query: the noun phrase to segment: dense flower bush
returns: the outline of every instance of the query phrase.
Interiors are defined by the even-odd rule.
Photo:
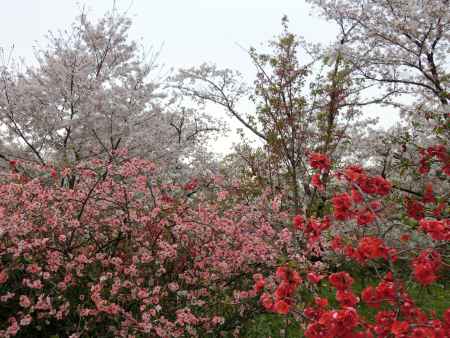
[[[330,199],[330,212],[319,219],[298,214],[293,217],[282,209],[280,195],[264,194],[252,203],[246,202],[237,182],[226,185],[221,177],[212,177],[206,190],[201,189],[202,182],[196,179],[178,185],[159,182],[157,170],[152,162],[122,156],[107,161],[97,160],[62,170],[12,161],[10,174],[3,178],[0,188],[0,336],[58,335],[76,337],[89,336],[156,336],[167,337],[217,335],[232,328],[239,336],[238,326],[260,310],[296,317],[306,337],[447,337],[450,329],[450,310],[445,311],[441,319],[420,309],[407,290],[411,283],[427,286],[448,277],[448,245],[450,226],[446,201],[434,194],[430,184],[426,185],[422,200],[402,199],[402,195],[394,194],[392,184],[381,176],[372,176],[361,167],[354,165],[330,173],[334,178],[335,193]],[[353,288],[359,277],[337,266],[336,262],[351,262],[373,272],[373,283],[357,291]],[[331,163],[324,155],[313,154],[309,161],[313,170],[329,170]],[[372,307],[376,312],[369,315],[361,311]]]
[[[331,173],[335,180],[336,193],[330,200],[330,213],[320,218],[297,215],[292,217],[281,209],[281,195],[271,199],[267,193],[253,203],[246,203],[239,189],[239,183],[225,184],[222,177],[212,177],[205,191],[197,178],[180,185],[159,183],[157,170],[151,162],[119,156],[109,161],[97,160],[61,170],[12,161],[11,170],[0,186],[1,201],[0,266],[0,335],[5,337],[37,335],[104,336],[159,336],[163,337],[215,335],[234,327],[260,310],[296,317],[306,337],[370,337],[374,336],[419,337],[446,337],[450,327],[450,310],[446,311],[441,319],[420,309],[407,291],[411,282],[427,286],[445,277],[448,272],[448,245],[450,226],[446,202],[434,194],[430,185],[426,185],[422,201],[402,198],[392,192],[392,183],[380,176],[372,176],[361,167],[354,165]],[[353,286],[358,277],[333,265],[333,259],[342,262],[350,261],[372,271],[375,283],[355,292]],[[313,154],[310,159],[311,168],[322,171],[330,168],[330,162],[324,155]],[[369,315],[361,313],[362,308],[373,308],[377,311]],[[416,223],[409,227],[401,222],[402,217]]]
[[[373,285],[364,286],[358,293],[353,287],[355,280],[361,278],[344,270],[319,276],[315,271],[297,269],[294,263],[277,269],[274,279],[279,283],[272,295],[259,286],[261,304],[267,311],[293,315],[304,329],[304,335],[309,338],[331,337],[450,337],[450,308],[444,311],[442,319],[434,313],[427,313],[418,306],[409,292],[410,285],[417,284],[425,287],[440,280],[447,285],[449,269],[448,245],[450,229],[450,221],[448,217],[448,206],[445,197],[434,197],[431,182],[426,185],[422,201],[407,199],[401,204],[402,195],[395,195],[392,191],[392,183],[380,176],[372,176],[359,166],[350,166],[334,173],[339,191],[331,198],[332,215],[326,217],[327,226],[323,229],[333,228],[338,229],[352,223],[357,225],[348,231],[331,237],[321,231],[321,227],[316,227],[315,237],[328,240],[329,246],[338,256],[340,262],[349,261],[371,272]],[[444,146],[428,147],[427,156],[438,156],[442,172],[448,176],[449,157]],[[305,224],[321,224],[322,220],[306,220],[302,215],[296,215],[291,223],[304,236],[310,236],[311,231]],[[309,302],[301,298],[302,292],[298,292],[302,286],[309,294]],[[423,158],[419,170],[423,176],[430,170],[423,170]],[[311,166],[318,169],[317,159],[311,159]],[[334,295],[332,305],[326,297],[330,293]],[[303,274],[306,278],[304,286],[300,285]],[[376,312],[367,312],[367,308],[374,308]],[[408,217],[412,225],[407,227]]]
[[[57,170],[53,168],[31,166],[18,162],[11,163],[11,173],[0,186],[0,337],[61,334],[72,337],[90,336],[197,336],[220,331],[225,319],[258,307],[256,293],[253,289],[253,274],[257,271],[267,272],[274,267],[282,251],[289,250],[292,235],[288,230],[276,231],[272,225],[289,222],[288,214],[280,212],[277,199],[273,203],[263,196],[256,204],[243,203],[239,196],[238,184],[225,189],[219,176],[211,179],[208,196],[201,192],[197,179],[182,185],[157,183],[158,175],[152,162],[135,159],[109,161],[96,160],[70,169]],[[66,184],[75,179],[73,187]]]

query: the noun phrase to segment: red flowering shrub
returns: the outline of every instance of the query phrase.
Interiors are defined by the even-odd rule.
[[[333,174],[342,190],[331,197],[332,215],[324,216],[327,221],[327,226],[314,233],[314,242],[308,241],[307,245],[313,246],[315,241],[329,247],[345,260],[352,261],[363,269],[374,269],[386,272],[376,285],[365,286],[361,292],[356,292],[354,286],[358,276],[352,275],[346,271],[340,271],[329,274],[326,280],[323,272],[319,275],[313,271],[299,269],[299,273],[304,273],[308,282],[303,286],[298,286],[299,292],[289,294],[289,311],[274,311],[294,315],[305,329],[304,334],[308,338],[340,337],[449,337],[450,327],[450,309],[446,310],[442,319],[438,319],[434,313],[429,314],[420,309],[409,293],[408,286],[413,282],[423,286],[427,286],[437,281],[448,282],[443,280],[448,272],[448,261],[444,262],[444,254],[450,240],[449,220],[446,216],[446,203],[441,201],[436,209],[431,208],[442,199],[436,196],[430,184],[426,185],[422,201],[411,197],[404,198],[403,206],[397,202],[404,196],[391,196],[393,185],[382,177],[369,175],[361,166],[350,166]],[[309,224],[321,224],[322,220],[306,221],[302,214],[294,217],[295,229],[308,238],[315,227]],[[427,154],[429,158],[435,157],[443,163],[448,161],[447,151],[440,146],[428,148]],[[331,309],[322,292],[329,293],[331,288],[338,307]],[[302,298],[295,298],[296,294],[303,294],[307,290],[315,295],[310,304]],[[373,308],[377,311],[370,317],[360,312],[364,306]],[[417,226],[408,228],[408,224],[402,224],[399,219],[413,220]],[[328,238],[328,230],[339,232],[335,235]],[[347,228],[339,233],[340,225]],[[405,272],[408,264],[404,264],[409,262],[409,272]],[[310,163],[315,169],[319,165]],[[274,312],[272,307],[265,308]]]

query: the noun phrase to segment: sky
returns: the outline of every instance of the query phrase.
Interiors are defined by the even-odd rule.
[[[220,67],[234,69],[240,71],[248,83],[252,82],[255,70],[243,48],[258,47],[274,37],[281,32],[281,17],[286,14],[289,18],[291,31],[303,37],[308,41],[326,44],[333,42],[337,32],[336,27],[315,15],[311,16],[312,8],[303,0],[117,0],[86,0],[82,1],[68,0],[0,0],[2,7],[0,15],[0,47],[8,51],[14,46],[13,53],[14,57],[23,57],[27,65],[33,62],[33,46],[45,46],[45,35],[50,31],[67,29],[83,8],[93,18],[99,17],[112,8],[115,2],[119,11],[126,11],[133,20],[130,38],[139,41],[146,49],[153,48],[160,51],[158,62],[168,69],[194,66],[206,62],[214,62]],[[390,124],[392,119],[384,117],[384,124]],[[232,136],[224,141],[227,145],[233,141]]]
[[[309,15],[310,7],[302,0],[135,0],[117,0],[116,5],[119,10],[128,11],[128,15],[134,20],[130,38],[139,40],[147,47],[162,48],[161,60],[169,67],[189,66],[206,61],[213,61],[222,66],[234,66],[246,73],[246,67],[253,68],[240,46],[256,46],[274,37],[281,29],[281,17],[286,14],[291,20],[291,30],[311,41],[328,42],[334,39],[336,28],[324,21]],[[23,56],[28,60],[32,60],[32,46],[45,41],[44,37],[48,31],[67,28],[84,6],[91,17],[99,17],[113,6],[114,0],[87,0],[83,1],[65,0],[0,0],[4,2],[0,16],[0,46],[7,48],[14,44],[16,56]]]

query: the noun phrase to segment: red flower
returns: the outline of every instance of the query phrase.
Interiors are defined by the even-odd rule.
[[[279,300],[275,302],[274,306],[274,310],[276,313],[283,314],[287,314],[289,311],[289,304],[287,303],[283,300]]]
[[[385,337],[389,335],[391,326],[395,319],[396,315],[393,311],[381,311],[376,314],[375,321],[376,319],[376,324],[374,327],[374,329],[378,336]]]
[[[374,194],[376,193],[378,188],[377,186],[377,182],[374,178],[370,177],[363,175],[365,176],[360,176],[358,180],[357,179],[357,183],[361,189],[361,190],[367,194]]]
[[[56,170],[57,169],[51,168],[50,172],[50,176],[53,178],[57,178],[58,176],[58,174]]]
[[[439,161],[443,162],[445,163],[448,159],[448,153],[445,145],[439,144],[438,145],[432,146],[427,149],[427,152],[429,156],[433,157],[437,157]]]
[[[351,196],[352,200],[355,204],[359,204],[359,203],[363,202],[363,197],[359,191],[357,190],[358,189],[352,188],[351,192]]]
[[[414,328],[410,336],[412,338],[425,338],[436,337],[436,335],[433,331],[433,330],[429,328],[419,327],[418,328]],[[439,336],[437,337],[446,337],[443,335]]]
[[[382,205],[380,201],[378,200],[374,200],[369,203],[371,209],[376,212],[377,211],[379,211],[382,207]]]
[[[351,165],[346,168],[344,173],[346,178],[350,181],[353,182],[363,175],[365,175],[365,173],[362,167],[358,165]]]
[[[388,251],[383,242],[380,238],[374,237],[365,237],[360,240],[357,248],[358,258],[364,261],[368,259],[375,259],[383,257],[388,259]]]
[[[270,295],[266,293],[263,293],[260,298],[260,300],[263,306],[266,310],[271,310],[273,305],[273,303],[272,299]]]
[[[285,267],[278,267],[275,275],[283,281],[280,286],[288,287],[294,289],[298,287],[298,286],[302,281],[302,279],[298,272]]]
[[[394,301],[396,297],[395,286],[393,282],[385,279],[384,281],[380,282],[376,288],[376,292],[379,298],[384,300],[390,302]]]
[[[362,191],[368,194],[376,194],[380,196],[384,196],[390,193],[392,186],[390,182],[381,176],[370,177],[364,174],[358,174],[353,181],[360,187]]]
[[[370,210],[366,210],[359,212],[357,215],[357,221],[358,225],[366,225],[370,224],[375,220],[375,216],[373,212]]]
[[[319,173],[317,173],[313,175],[311,179],[311,184],[316,188],[321,191],[324,189],[323,181],[322,183],[320,176],[322,175]]]
[[[442,263],[442,259],[440,254],[432,249],[428,249],[421,252],[417,258],[413,260],[412,265],[414,272],[414,276],[418,282],[424,285],[428,285],[432,283],[438,279],[437,273]]]
[[[333,274],[329,276],[328,280],[336,289],[341,290],[345,290],[350,288],[353,283],[353,278],[346,272],[339,272]]]
[[[377,291],[374,287],[370,286],[369,286],[362,291],[361,296],[362,300],[369,306],[374,307],[376,308],[380,306],[380,297]]]
[[[446,204],[445,202],[441,202],[433,211],[432,213],[434,215],[432,216],[439,217],[441,216],[443,211],[445,210]]]
[[[256,292],[260,292],[264,287],[265,286],[265,282],[264,278],[261,278],[257,280],[254,286],[254,288]]]
[[[405,234],[407,233],[403,234],[400,236],[400,240],[403,242],[406,242],[410,240],[411,239],[411,235],[409,234]]]
[[[324,277],[324,276],[319,275],[314,272],[310,272],[307,274],[307,278],[311,283],[315,283],[316,284],[320,282]]]
[[[283,281],[277,288],[275,292],[275,297],[277,300],[282,299],[289,297],[292,293],[293,291],[293,287],[287,282]]]
[[[301,277],[297,271],[291,271],[289,278],[289,282],[296,288],[302,282],[302,278]]]
[[[343,246],[342,239],[339,235],[335,235],[337,236],[334,236],[331,242],[331,248],[335,251],[342,249]]]
[[[376,186],[376,193],[381,196],[384,196],[390,193],[392,186],[390,182],[381,176],[375,176],[373,179]]]
[[[353,331],[360,322],[358,315],[354,308],[347,308],[340,310],[336,311],[336,310],[324,312],[320,317],[314,324],[321,325],[315,328],[324,330],[318,334],[318,335],[310,330],[310,327],[308,327],[305,333],[305,337],[328,337],[353,337]]]
[[[359,299],[355,296],[353,292],[345,290],[337,290],[336,293],[336,299],[340,304],[343,307],[354,307],[359,301]]]
[[[326,298],[316,297],[314,300],[315,304],[320,308],[326,308],[328,305],[328,300]]]
[[[426,203],[435,203],[436,201],[436,200],[433,193],[433,187],[431,183],[427,183],[425,187],[425,190],[423,198],[423,202]]]
[[[327,170],[330,168],[330,164],[331,164],[330,160],[326,155],[319,153],[314,152],[310,154],[309,159],[309,164],[310,164],[312,168],[323,170]]]
[[[429,158],[427,157],[422,157],[420,160],[419,172],[421,175],[425,175],[425,174],[429,173],[430,169],[430,165]]]
[[[347,193],[343,193],[333,197],[332,200],[335,218],[339,220],[345,220],[351,217],[351,213],[350,209],[352,205],[352,201],[350,197]]]
[[[450,164],[446,164],[448,165],[443,166],[441,170],[442,170],[442,172],[448,176],[450,176]]]
[[[296,228],[300,230],[303,229],[304,225],[304,220],[303,216],[299,215],[295,215],[293,219],[293,223],[295,227]]]
[[[282,280],[287,280],[288,273],[288,269],[285,267],[278,267],[276,271],[276,276]]]
[[[404,335],[408,333],[409,329],[409,323],[406,321],[396,321],[392,324],[391,331],[395,337],[399,337]]]
[[[421,219],[420,224],[421,228],[426,232],[435,240],[450,240],[450,230],[449,223],[445,220],[429,220]]]
[[[422,203],[418,201],[409,199],[405,199],[405,203],[407,211],[408,216],[417,220],[423,219],[424,215],[424,207]]]

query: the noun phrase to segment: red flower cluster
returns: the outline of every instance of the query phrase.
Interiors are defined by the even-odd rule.
[[[397,296],[396,290],[391,273],[388,273],[382,281],[375,287],[371,286],[367,287],[362,291],[361,296],[362,300],[368,305],[377,309],[383,301],[385,301],[391,304],[394,304]]]
[[[377,313],[375,317],[376,323],[372,328],[378,337],[388,337],[393,336],[397,338],[407,338],[411,337],[416,338],[447,338],[450,331],[450,319],[446,317],[450,316],[450,312],[448,309],[444,314],[444,321],[436,320],[428,320],[427,316],[410,302],[406,301],[404,305],[401,306],[402,309],[401,314],[403,320],[399,320],[397,314],[393,311],[381,311]]]
[[[420,225],[422,229],[430,235],[432,239],[437,240],[444,240],[449,241],[450,239],[450,221],[449,219],[443,220],[429,220],[424,219],[420,220]]]
[[[319,173],[317,173],[313,175],[311,179],[311,184],[316,188],[321,191],[325,190],[324,189],[324,186],[322,181],[321,180],[321,174]]]
[[[255,282],[254,287],[255,292],[258,293],[263,290],[265,285],[265,281],[264,277],[260,274],[258,274],[254,275],[254,277]]]
[[[281,314],[287,314],[289,311],[293,301],[293,295],[302,281],[301,277],[297,271],[290,269],[286,267],[279,267],[276,272],[276,275],[281,281],[274,293],[274,297],[266,293],[262,294],[260,299],[262,303],[266,310],[272,311]]]
[[[426,203],[435,203],[436,201],[433,191],[433,187],[431,183],[427,183],[425,187],[424,195],[423,198],[423,202]]]
[[[429,249],[421,252],[419,256],[412,261],[412,265],[414,276],[418,282],[424,285],[428,285],[432,283],[438,279],[437,273],[440,268],[442,264],[442,260],[441,256],[438,252],[431,249]]]
[[[309,163],[312,168],[318,169],[324,171],[328,170],[330,168],[331,162],[327,155],[315,152],[314,152],[310,154],[309,159]]]
[[[349,306],[348,308],[323,312],[321,316],[317,320],[310,324],[308,326],[304,334],[308,338],[323,338],[346,337],[371,337],[363,333],[359,334],[354,333],[355,328],[360,324],[360,319],[355,309]]]
[[[367,176],[361,176],[357,182],[361,189],[363,191],[368,194],[375,194],[381,196],[385,196],[389,194],[392,187],[391,183],[382,177],[380,176],[371,177]]]
[[[405,198],[405,205],[408,216],[412,218],[417,220],[421,220],[424,216],[424,204],[416,200],[408,198]]]
[[[430,163],[433,158],[436,158],[442,164],[441,171],[450,177],[450,157],[446,146],[441,144],[437,144],[429,147],[425,150],[422,149],[420,153],[421,155],[419,171],[422,174],[426,174],[430,172],[431,167]]]
[[[352,205],[352,200],[350,196],[346,193],[341,193],[343,194],[335,195],[332,199],[334,213],[334,217],[338,220],[345,220],[349,219],[352,215],[351,209]]]
[[[384,178],[380,176],[376,176],[372,177],[367,175],[367,174],[362,167],[353,165],[346,168],[344,172],[344,177],[350,182],[359,186],[362,191],[370,195],[375,195],[384,196],[390,193],[392,187],[391,183]]]
[[[310,272],[307,274],[307,278],[309,282],[316,284],[320,282],[320,281],[325,277],[314,272]]]
[[[359,304],[359,298],[355,296],[355,295],[352,291],[344,290],[337,290],[336,293],[336,299],[342,307],[354,307],[358,302]]]
[[[345,169],[343,174],[346,179],[351,182],[352,182],[356,181],[359,177],[365,175],[365,171],[364,170],[361,166],[357,165],[350,165]]]
[[[367,225],[372,223],[375,219],[375,215],[371,210],[366,208],[362,210],[357,213],[357,221],[358,225]]]
[[[314,304],[313,306],[309,306],[305,308],[304,313],[305,317],[306,317],[311,320],[318,320],[325,311],[328,306],[328,300],[325,298],[319,297],[315,297],[314,300]]]
[[[296,229],[301,230],[304,228],[304,221],[305,221],[303,216],[301,215],[295,215],[293,219],[293,223]]]
[[[306,223],[304,217],[300,215],[296,215],[293,219],[293,223],[296,229],[302,231],[311,244],[312,243],[318,240],[322,232],[330,227],[331,223],[329,218],[325,216],[322,220],[310,218]]]
[[[346,251],[347,256],[351,257],[361,263],[364,263],[368,260],[380,258],[389,259],[389,251],[382,239],[375,237],[363,237],[359,242],[357,249],[355,251],[352,247],[348,247]]]
[[[320,290],[328,287],[323,283],[319,283],[324,277],[313,272],[307,273],[307,279],[312,283],[311,290],[320,291],[315,296],[313,304],[305,308],[304,314],[307,326],[304,335],[309,338],[354,337],[432,337],[439,338],[449,337],[450,327],[450,309],[445,313],[443,322],[435,318],[435,314],[429,315],[416,306],[407,292],[409,287],[405,280],[404,271],[396,271],[398,266],[390,264],[396,261],[398,256],[404,259],[412,259],[413,253],[409,250],[403,250],[416,230],[411,228],[412,235],[399,232],[398,242],[392,240],[393,246],[398,244],[399,248],[387,247],[385,233],[395,234],[394,229],[397,215],[391,218],[389,213],[399,209],[395,199],[381,199],[391,192],[391,184],[381,176],[370,177],[360,166],[349,166],[341,173],[331,176],[345,179],[349,189],[332,197],[333,212],[335,219],[342,221],[354,221],[365,228],[356,229],[352,226],[336,233],[328,243],[333,250],[344,254],[364,265],[370,260],[383,259],[375,262],[369,262],[375,266],[383,266],[392,269],[378,284],[367,287],[360,294],[362,301],[369,306],[379,309],[375,316],[375,323],[369,318],[363,318],[361,313],[357,312],[360,299],[352,290],[353,279],[348,272],[342,271],[328,275],[329,284],[336,289],[335,297],[339,305],[338,309],[329,309],[328,300],[321,297]],[[425,204],[436,204],[440,199],[433,191],[433,186],[429,182],[425,188],[423,200],[404,198],[407,214],[418,221],[421,229],[427,233],[435,240],[450,240],[449,220],[444,218],[446,213],[446,203],[442,202],[431,212],[437,219],[425,219]],[[420,284],[427,285],[438,280],[438,273],[443,263],[439,253],[440,247],[425,249],[422,243],[420,255],[411,261],[412,275]],[[314,219],[307,220],[298,214],[293,220],[295,228],[301,230],[312,238],[319,239],[322,232],[321,222]],[[442,160],[444,156],[440,148],[431,151],[432,155]],[[292,303],[286,302],[286,309],[282,308],[278,313],[287,313]],[[347,245],[350,241],[356,245]]]
[[[332,286],[339,290],[346,290],[350,288],[353,283],[353,279],[347,272],[341,271],[343,272],[334,273],[330,275],[328,279]]]

